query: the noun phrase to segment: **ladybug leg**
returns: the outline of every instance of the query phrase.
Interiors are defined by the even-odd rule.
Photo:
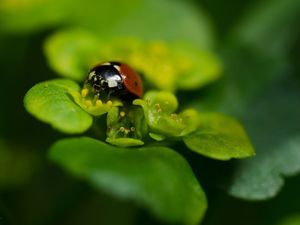
[[[97,94],[100,92],[101,88],[101,86],[96,84],[93,85],[94,93]]]
[[[113,91],[111,90],[109,90],[107,94],[107,100],[109,100],[111,95],[112,95]]]
[[[109,90],[107,95],[107,99],[110,99],[110,97],[112,93],[112,92],[113,91]]]
[[[115,94],[115,90],[110,89],[108,92],[107,97],[108,101],[111,97],[111,94],[112,96],[114,92]]]
[[[94,99],[93,99],[95,103],[100,97],[100,93],[96,93],[94,96]]]

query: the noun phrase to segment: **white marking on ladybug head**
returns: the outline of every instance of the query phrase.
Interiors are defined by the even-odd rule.
[[[121,81],[121,77],[117,75],[113,75],[115,76],[110,77],[107,79],[108,87],[111,88],[118,87],[118,83]]]
[[[88,78],[89,80],[94,76],[96,75],[95,71],[91,71],[93,72],[90,72]]]
[[[118,86],[118,82],[116,80],[112,79],[108,79],[107,82],[108,80],[108,87],[110,88],[117,87]]]
[[[112,66],[120,72],[120,66],[118,65],[114,65]]]

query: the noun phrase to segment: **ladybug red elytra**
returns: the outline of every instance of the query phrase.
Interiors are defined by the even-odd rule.
[[[107,97],[114,96],[127,100],[125,99],[139,98],[143,96],[143,86],[142,81],[139,75],[128,65],[124,63],[111,61],[109,62],[105,62],[95,66],[91,69],[88,76],[87,83],[93,87],[95,94],[100,94],[105,93],[109,96]]]

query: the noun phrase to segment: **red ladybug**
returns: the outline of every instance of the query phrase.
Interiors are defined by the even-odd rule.
[[[92,68],[89,73],[87,81],[88,85],[89,84],[93,87],[95,94],[101,95],[106,94],[108,98],[111,96],[115,96],[123,99],[124,100],[128,99],[141,98],[143,95],[143,86],[142,81],[139,75],[128,65],[124,63],[116,62],[106,62]]]

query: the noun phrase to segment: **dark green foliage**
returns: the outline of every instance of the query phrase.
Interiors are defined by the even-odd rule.
[[[1,0],[0,5],[0,100],[2,104],[0,114],[0,224],[46,225],[51,224],[93,225],[100,224],[198,224],[211,225],[241,224],[246,225],[299,225],[299,215],[300,129],[299,23],[300,0],[229,1],[133,0],[126,1],[70,0]],[[117,99],[96,101],[90,88],[87,94],[83,82],[91,66],[105,60],[124,60],[141,73],[146,90],[143,98],[125,104]]]

